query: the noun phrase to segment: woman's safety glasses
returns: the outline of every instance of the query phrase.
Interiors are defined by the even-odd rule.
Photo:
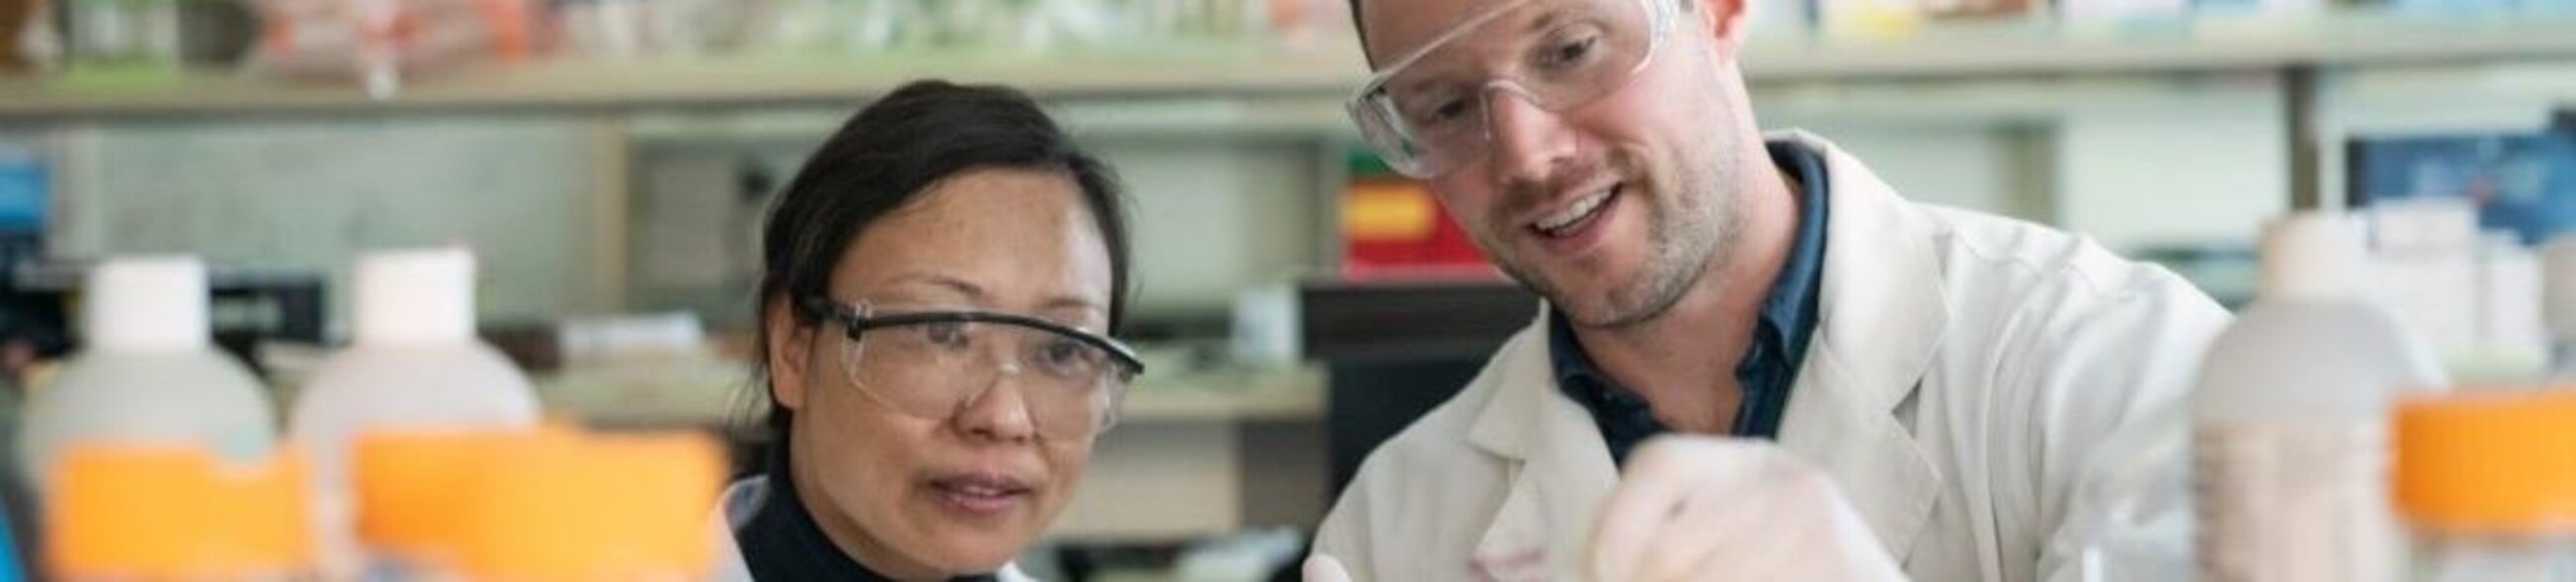
[[[802,306],[810,315],[836,323],[844,336],[840,361],[848,380],[863,393],[904,415],[946,420],[1006,380],[1017,386],[1036,433],[1050,439],[1090,439],[1108,430],[1116,421],[1116,410],[1128,383],[1144,369],[1131,348],[1115,339],[1041,318],[982,310],[873,305],[863,301],[848,306],[817,300]]]

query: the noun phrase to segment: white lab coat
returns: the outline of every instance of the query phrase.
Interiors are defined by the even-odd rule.
[[[2230,319],[2222,308],[2166,269],[2122,260],[2092,241],[2027,223],[1907,202],[1858,160],[1818,137],[1795,132],[1773,135],[1824,153],[1830,195],[1818,324],[1785,409],[1777,444],[1829,473],[1887,551],[1917,580],[2073,580],[2080,555],[2104,535],[2107,507],[2149,490],[2170,500],[2183,469],[2173,443],[2186,431],[2182,405],[2207,345]],[[1554,381],[1543,316],[1508,341],[1465,389],[1373,452],[1321,527],[1315,551],[1342,559],[1357,580],[1578,579],[1596,512],[1618,477],[1594,421]],[[2130,449],[2151,441],[2168,445],[2149,465],[2157,479],[2105,478],[2136,455]],[[2179,551],[2189,545],[2177,529],[2151,546]],[[2188,507],[2169,502],[2154,510],[2187,518]]]
[[[716,558],[713,571],[707,579],[713,582],[754,582],[755,578],[748,572],[747,565],[733,534],[734,530],[747,523],[756,513],[770,492],[766,476],[755,476],[737,481],[728,486],[710,523],[711,535],[715,536]],[[1006,564],[995,576],[1003,582],[1037,582],[1012,564]]]

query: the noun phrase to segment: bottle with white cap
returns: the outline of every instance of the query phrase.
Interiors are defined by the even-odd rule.
[[[248,463],[267,458],[276,443],[275,418],[263,386],[242,364],[213,347],[209,319],[210,293],[204,264],[193,257],[121,257],[102,262],[88,273],[81,301],[83,346],[49,384],[36,387],[27,406],[20,445],[26,481],[44,495],[54,463],[64,449],[87,444],[162,444],[201,447],[224,461]]]
[[[2403,569],[2403,538],[2388,505],[2389,454],[2386,428],[2390,408],[2401,394],[2439,389],[2447,383],[2435,353],[2374,300],[2365,281],[2366,257],[2357,222],[2336,213],[2299,213],[2268,224],[2260,249],[2261,274],[2256,300],[2213,342],[2191,399],[2193,422],[2193,484],[2199,533],[2196,558],[2201,580],[2392,580]]]
[[[391,431],[475,431],[534,427],[539,419],[539,405],[527,376],[498,351],[475,336],[474,257],[467,249],[453,247],[374,252],[362,255],[355,266],[354,339],[350,347],[331,356],[313,374],[291,409],[290,439],[310,455],[324,572],[348,574],[366,562],[355,537],[356,502],[350,482],[352,443],[361,435]]]

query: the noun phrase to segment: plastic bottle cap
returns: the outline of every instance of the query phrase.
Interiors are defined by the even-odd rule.
[[[2299,212],[2277,219],[2266,226],[2260,249],[2261,274],[2257,296],[2269,299],[2344,299],[2358,297],[2363,293],[2366,256],[2359,222],[2346,215],[2328,212]]]
[[[488,469],[471,489],[476,497],[466,512],[466,541],[460,562],[463,570],[477,580],[539,580],[624,579],[705,572],[712,564],[713,552],[703,509],[716,500],[723,475],[721,448],[703,435],[562,437],[558,434],[496,452]]]
[[[2394,416],[2395,485],[2392,492],[2398,509],[2416,527],[2435,531],[2478,534],[2517,534],[2576,531],[2576,391],[2557,389],[2534,392],[2466,392],[2401,401]]]
[[[360,345],[446,343],[466,341],[473,337],[475,318],[474,294],[475,260],[471,252],[461,247],[370,252],[359,257],[355,270],[355,341]]]
[[[201,349],[211,344],[208,317],[210,295],[204,263],[189,256],[115,258],[101,263],[89,272],[84,291],[84,330],[90,347],[98,349],[159,351]]]
[[[303,462],[294,454],[284,454],[258,466],[236,470],[219,467],[211,453],[192,447],[136,445],[90,445],[67,450],[58,466],[52,495],[46,500],[49,561],[57,578],[235,579],[300,572],[308,569],[315,559]]]

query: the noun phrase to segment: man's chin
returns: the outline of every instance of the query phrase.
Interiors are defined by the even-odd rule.
[[[1625,283],[1613,286],[1591,281],[1553,291],[1542,291],[1550,305],[1578,327],[1611,330],[1633,327],[1657,320],[1675,307],[1681,294],[1679,289],[1644,278],[1631,278]]]

